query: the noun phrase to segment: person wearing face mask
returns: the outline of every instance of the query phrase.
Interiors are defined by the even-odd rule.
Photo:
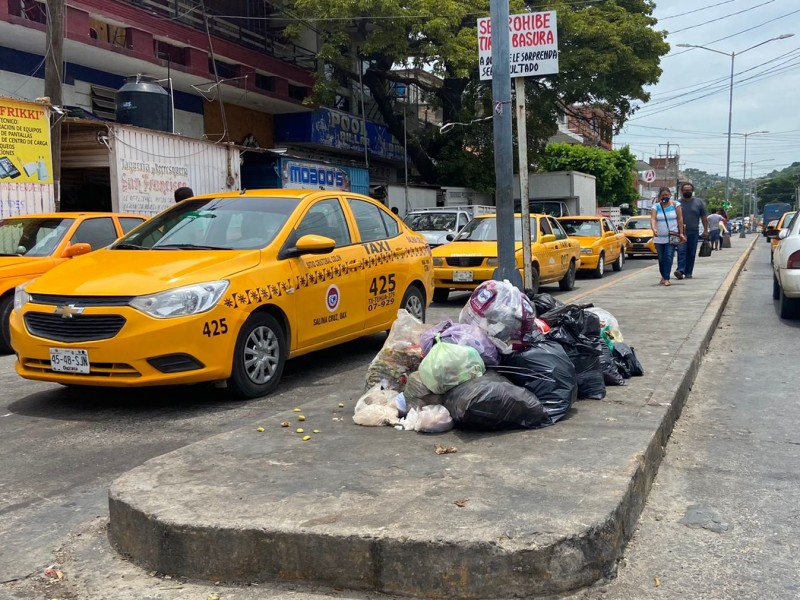
[[[686,182],[681,185],[681,201],[680,206],[683,218],[684,227],[682,231],[685,237],[685,242],[678,247],[678,268],[675,272],[675,277],[680,280],[693,277],[693,270],[697,253],[697,247],[700,234],[699,226],[701,221],[704,228],[703,238],[708,239],[709,235],[709,226],[706,206],[702,200],[694,197],[694,187],[692,183]]]
[[[670,286],[670,276],[677,244],[687,240],[682,233],[684,226],[681,208],[671,201],[671,190],[667,187],[660,187],[658,201],[651,209],[650,221],[654,236],[654,242],[657,251],[659,268],[661,276],[660,285]]]

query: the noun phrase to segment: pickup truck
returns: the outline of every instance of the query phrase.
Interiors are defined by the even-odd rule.
[[[464,206],[456,206],[414,209],[405,216],[404,221],[412,230],[423,235],[432,249],[448,242],[447,236],[457,234],[469,222],[477,216],[485,214],[493,214],[497,211],[495,206],[475,205],[468,205]]]

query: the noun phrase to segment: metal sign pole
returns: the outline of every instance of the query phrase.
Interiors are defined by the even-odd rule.
[[[522,280],[516,266],[514,225],[513,184],[512,112],[511,105],[509,6],[508,0],[490,0],[493,113],[493,123],[496,184],[498,268],[493,272],[493,280],[508,280],[518,288],[522,288]]]
[[[527,158],[526,98],[525,93],[525,79],[517,76],[514,80],[515,88],[515,103],[516,107],[519,162],[520,203],[522,242],[524,285],[525,290],[531,290],[533,287],[531,266],[532,262],[531,245],[531,235],[529,201],[529,170]]]

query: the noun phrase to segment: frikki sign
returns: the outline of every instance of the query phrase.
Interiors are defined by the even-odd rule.
[[[510,73],[512,78],[518,77],[552,75],[559,73],[557,32],[556,23],[556,11],[528,13],[509,16],[510,46]],[[479,72],[481,80],[492,80],[491,18],[478,18]]]

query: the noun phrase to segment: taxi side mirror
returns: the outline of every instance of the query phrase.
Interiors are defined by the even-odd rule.
[[[91,245],[87,243],[74,243],[67,247],[62,253],[62,258],[70,258],[88,253],[92,251]]]
[[[333,239],[324,236],[308,234],[301,237],[296,243],[294,248],[291,249],[286,253],[290,256],[300,256],[306,254],[327,254],[334,250],[336,243]]]
[[[544,244],[547,243],[555,242],[557,237],[553,234],[548,234],[541,236],[541,237],[539,241]]]
[[[451,242],[455,239],[455,235],[452,233],[448,233],[445,237],[446,240],[450,242]]]
[[[608,237],[616,235],[616,233],[612,231],[606,231],[605,233],[604,231],[603,237]]]
[[[765,237],[772,239],[784,239],[780,237],[780,233],[786,230],[781,230],[775,229],[773,227],[772,229],[768,229],[765,233]]]

